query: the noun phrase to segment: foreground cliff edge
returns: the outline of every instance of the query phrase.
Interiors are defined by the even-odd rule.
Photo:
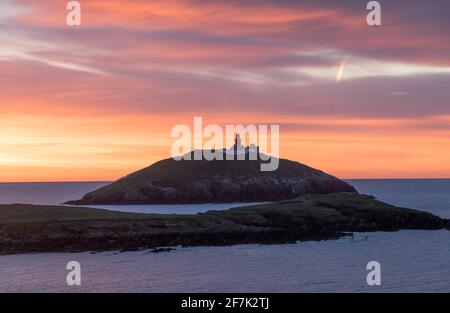
[[[350,232],[397,231],[403,229],[425,229],[436,230],[450,227],[449,221],[426,212],[396,207],[379,201],[370,196],[347,193],[338,193],[327,195],[308,195],[292,200],[237,208],[224,211],[211,211],[195,215],[165,215],[124,213],[88,208],[60,206],[38,206],[21,204],[7,205],[0,205],[0,254],[28,253],[33,252],[69,252],[117,250],[126,251],[173,246],[227,245],[256,243],[263,244],[294,243],[298,241],[336,239],[346,235]]]

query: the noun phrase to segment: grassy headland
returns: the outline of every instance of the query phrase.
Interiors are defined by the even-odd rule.
[[[402,229],[441,229],[450,226],[449,222],[429,213],[393,206],[379,201],[370,196],[348,193],[325,195],[307,195],[296,199],[259,205],[249,206],[222,211],[211,211],[195,215],[157,214],[142,214],[126,213],[79,207],[57,206],[39,206],[22,204],[0,205],[0,254],[39,252],[97,251],[116,250],[133,250],[172,246],[223,245],[258,243],[268,244],[279,243],[292,243],[303,240],[322,240],[339,238],[348,232],[371,231],[396,231]]]

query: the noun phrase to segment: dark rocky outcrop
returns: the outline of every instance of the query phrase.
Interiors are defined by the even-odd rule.
[[[294,243],[298,241],[335,239],[347,235],[351,232],[394,231],[405,229],[427,229],[434,230],[447,228],[450,222],[429,213],[397,207],[378,201],[374,197],[349,193],[340,193],[327,195],[308,195],[292,200],[239,208],[222,211],[212,211],[195,215],[165,215],[124,213],[86,208],[19,205],[0,205],[0,254],[39,252],[51,252],[100,251],[113,250],[128,251],[140,249],[153,249],[162,247],[212,245],[226,245],[259,243],[263,244]],[[169,250],[156,249],[157,252]]]
[[[278,170],[271,172],[264,172],[260,171],[261,160],[224,161],[218,160],[209,161],[205,160],[196,161],[165,159],[120,179],[106,186],[85,195],[82,199],[68,202],[68,204],[81,205],[108,204],[177,204],[200,203],[258,202],[275,201],[295,198],[307,194],[326,194],[342,192],[357,192],[354,188],[347,183],[323,172],[299,163],[280,158]]]

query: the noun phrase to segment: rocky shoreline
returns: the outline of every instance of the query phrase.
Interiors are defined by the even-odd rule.
[[[400,208],[378,201],[370,196],[347,193],[326,195],[305,196],[292,200],[220,211],[212,211],[195,215],[167,215],[123,213],[89,208],[32,206],[28,205],[0,205],[0,254],[9,254],[43,252],[72,252],[95,251],[131,251],[143,249],[157,249],[162,247],[189,246],[218,246],[242,244],[279,244],[310,240],[325,240],[336,239],[354,232],[393,231],[404,229],[423,229],[436,230],[450,227],[449,221],[426,212]]]

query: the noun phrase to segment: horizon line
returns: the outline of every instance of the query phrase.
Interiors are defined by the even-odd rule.
[[[91,180],[69,181],[0,181],[0,184],[14,184],[33,183],[37,184],[38,183],[112,183],[123,177],[121,177],[115,180]],[[450,180],[450,177],[418,177],[414,178],[338,178],[345,181],[346,180],[402,180]]]

